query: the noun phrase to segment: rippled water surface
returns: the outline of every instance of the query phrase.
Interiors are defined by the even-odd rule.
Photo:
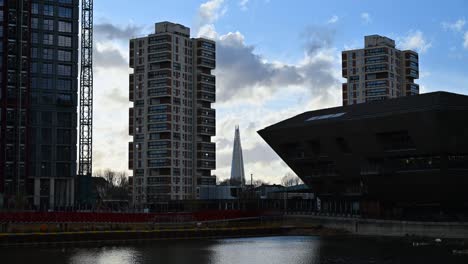
[[[326,263],[355,264],[396,263],[403,264],[424,263],[428,264],[443,263],[450,264],[455,263],[468,264],[468,256],[455,256],[451,254],[451,248],[439,245],[430,245],[418,247],[413,247],[411,243],[400,240],[394,240],[370,238],[328,238],[293,236],[287,237],[272,237],[208,240],[163,241],[145,245],[106,247],[62,248],[47,249],[41,248],[0,249],[0,263],[5,264],[30,264],[52,264],[56,263],[65,264],[158,264],[186,263],[201,264],[232,264],[236,263],[249,264],[267,263],[272,264],[293,264]]]

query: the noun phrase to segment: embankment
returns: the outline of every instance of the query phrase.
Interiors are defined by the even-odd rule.
[[[383,236],[391,236],[395,237],[414,236],[440,238],[453,238],[468,239],[468,222],[427,222],[405,221],[382,220],[353,218],[333,217],[305,215],[286,215],[284,221],[295,228],[318,226],[328,229],[334,229],[341,230],[358,235]]]

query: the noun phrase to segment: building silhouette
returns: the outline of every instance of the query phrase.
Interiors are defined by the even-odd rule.
[[[43,1],[32,0],[30,1],[0,1],[1,22],[0,29],[0,66],[1,70],[0,87],[0,122],[1,126],[0,143],[0,207],[39,208],[49,208],[72,205],[74,200],[74,182],[76,174],[76,159],[78,67],[78,19],[79,15],[78,0]]]
[[[199,186],[213,185],[217,181],[211,174],[211,170],[215,169],[215,145],[210,138],[215,135],[215,111],[210,105],[215,102],[215,76],[210,72],[215,68],[216,50],[214,41],[202,38],[190,38],[190,29],[182,25],[168,22],[155,23],[155,32],[147,36],[130,40],[130,68],[134,69],[130,77],[130,100],[133,104],[129,111],[129,132],[133,139],[129,144],[129,169],[133,170],[133,201],[135,206],[139,207],[169,200],[197,199]]]
[[[231,185],[240,186],[245,186],[245,176],[244,169],[243,156],[240,137],[239,127],[237,126],[236,125],[233,147],[232,161],[231,168],[231,172],[230,181]]]
[[[348,50],[342,52],[342,76],[348,80],[342,84],[343,105],[348,105],[378,100],[382,100],[399,97],[419,94],[419,85],[414,83],[414,80],[419,78],[418,54],[415,51],[407,50],[402,51],[395,48],[395,41],[386,37],[377,35],[365,36],[365,45],[364,49]]]
[[[468,168],[468,139],[465,131],[468,131],[468,96],[444,92],[433,92],[419,95],[318,110],[303,113],[263,129],[257,132],[311,189],[321,201],[320,211],[327,214],[346,215],[354,214],[374,218],[387,218],[417,220],[464,219],[468,216],[468,178],[466,172]]]

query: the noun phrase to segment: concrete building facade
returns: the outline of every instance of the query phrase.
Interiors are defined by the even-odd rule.
[[[342,52],[342,76],[348,80],[342,84],[343,105],[348,105],[386,99],[419,94],[419,85],[414,83],[414,80],[419,78],[419,58],[416,52],[409,50],[398,50],[395,45],[395,41],[386,37],[377,35],[365,36],[365,46],[363,49],[347,50]]]
[[[215,76],[210,72],[215,68],[216,50],[214,41],[201,38],[190,38],[190,29],[182,25],[168,22],[155,23],[155,33],[143,37],[130,40],[130,66],[133,70],[129,78],[129,97],[133,105],[129,110],[129,133],[134,139],[129,144],[129,169],[133,171],[133,201],[135,206],[139,207],[169,200],[178,200],[197,199],[199,187],[215,184],[215,177],[211,176],[211,170],[215,169],[215,143],[211,142],[211,137],[215,135],[215,111],[210,105],[215,102]]]
[[[0,1],[0,66],[1,70],[0,87],[0,127],[0,207],[49,208],[68,206],[73,205],[74,195],[74,179],[76,175],[77,96],[78,84],[78,21],[79,15],[78,0],[63,0],[51,1],[34,0],[24,1]]]

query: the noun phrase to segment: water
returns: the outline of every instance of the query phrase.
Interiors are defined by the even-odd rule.
[[[182,263],[201,264],[238,264],[258,264],[262,263],[275,264],[366,264],[389,263],[407,264],[421,263],[430,264],[440,263],[449,264],[468,263],[468,256],[452,256],[450,247],[435,245],[413,247],[409,241],[371,238],[327,238],[296,236],[289,237],[274,237],[204,240],[162,241],[144,245],[108,247],[70,248],[45,249],[41,248],[0,249],[0,259],[2,264],[92,264],[178,264]]]

